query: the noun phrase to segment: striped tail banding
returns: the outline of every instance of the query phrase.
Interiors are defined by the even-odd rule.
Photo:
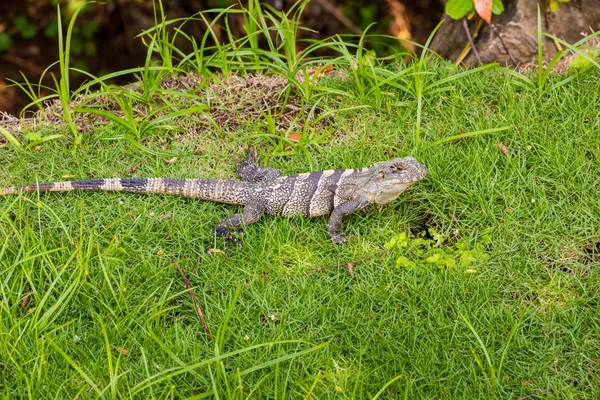
[[[165,194],[233,204],[245,204],[248,193],[248,185],[253,185],[246,182],[231,180],[208,180],[173,178],[113,178],[111,179],[100,179],[42,183],[16,187],[0,188],[0,194],[7,195],[22,193],[41,192],[94,191],[105,191]]]

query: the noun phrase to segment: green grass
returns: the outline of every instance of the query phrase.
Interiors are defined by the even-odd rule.
[[[415,104],[384,111],[369,109],[332,114],[337,132],[323,149],[310,155],[315,169],[355,167],[410,153],[429,166],[430,175],[381,212],[348,217],[344,229],[351,242],[344,248],[329,243],[324,218],[266,218],[246,228],[243,248],[226,257],[208,255],[213,225],[240,208],[171,197],[103,193],[30,195],[0,199],[0,273],[1,281],[0,390],[6,397],[131,397],[191,397],[203,394],[223,398],[267,397],[364,398],[375,396],[388,382],[380,398],[513,398],[552,388],[545,398],[593,398],[599,395],[600,326],[598,322],[600,184],[599,71],[584,73],[540,97],[536,88],[523,87],[513,78],[494,71],[482,71],[453,81],[454,90],[423,99],[422,139],[425,144],[459,133],[512,125],[511,130],[412,149]],[[11,184],[58,180],[65,175],[86,178],[120,176],[141,161],[135,176],[234,177],[234,157],[242,157],[241,148],[262,143],[260,137],[249,138],[257,124],[247,123],[234,132],[206,131],[201,138],[173,132],[166,138],[148,136],[145,145],[166,152],[199,152],[171,163],[115,142],[103,142],[86,135],[75,154],[63,139],[44,143],[39,151],[2,151],[1,181]],[[400,231],[419,232],[430,226],[452,237],[476,238],[491,227],[490,259],[476,266],[477,273],[433,267],[407,270],[395,267],[395,254],[384,252],[384,244]],[[210,327],[212,340],[207,339],[172,259],[190,275],[191,282]],[[273,158],[271,164],[289,174],[310,168],[301,152]],[[343,267],[303,276],[309,269],[373,257],[356,265],[353,279]],[[351,92],[352,83],[328,82]],[[499,151],[500,141],[510,148],[506,155]],[[432,68],[432,74],[446,74],[445,70]]]
[[[346,217],[343,231],[350,239],[347,246],[335,246],[328,238],[325,218],[265,218],[244,229],[243,247],[226,257],[209,251],[213,226],[241,207],[162,196],[102,193],[57,193],[0,197],[0,393],[7,398],[89,397],[126,398],[516,398],[532,395],[555,400],[600,397],[600,272],[600,114],[600,67],[572,74],[521,74],[494,66],[458,71],[426,54],[410,63],[383,64],[366,50],[364,38],[312,42],[310,50],[298,55],[284,45],[298,28],[298,14],[284,15],[252,5],[244,14],[247,36],[209,47],[206,40],[194,44],[196,53],[186,56],[176,49],[167,27],[187,20],[166,21],[158,8],[155,29],[147,32],[149,47],[146,66],[134,70],[142,79],[138,89],[110,87],[107,76],[91,80],[78,94],[97,86],[100,91],[70,105],[64,124],[41,125],[27,147],[9,125],[0,130],[0,181],[9,186],[34,182],[125,176],[153,177],[232,178],[244,148],[255,145],[270,164],[288,174],[320,169],[359,167],[410,153],[429,167],[429,175],[385,209]],[[460,244],[485,248],[487,255],[468,267],[438,268],[398,246],[386,251],[386,244],[403,231],[416,235],[430,227],[447,236],[447,253]],[[256,91],[227,78],[244,71],[272,71],[286,78],[289,85]],[[207,77],[194,88],[166,88],[160,85],[174,72],[191,68]],[[210,329],[209,340],[176,268],[178,264],[187,274]],[[346,79],[327,73],[323,79],[307,78],[306,64],[333,63]],[[322,46],[339,50],[340,57],[329,60],[310,57]],[[398,256],[408,256],[419,268],[396,267]],[[338,264],[342,266],[306,275],[312,269]],[[352,277],[343,264],[358,260]],[[231,84],[225,91],[211,85],[220,81]],[[290,118],[286,104],[300,110]],[[102,117],[112,125],[92,125]],[[269,50],[260,50],[260,41],[267,41]],[[216,10],[218,18],[234,11]]]

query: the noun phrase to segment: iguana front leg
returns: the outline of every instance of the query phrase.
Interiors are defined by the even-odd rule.
[[[346,243],[347,239],[339,234],[339,230],[341,229],[342,219],[344,216],[362,208],[368,205],[370,203],[368,201],[360,199],[352,199],[338,205],[331,213],[328,223],[328,231],[333,242],[340,244]]]
[[[241,214],[235,214],[228,217],[216,226],[214,231],[214,235],[224,237],[225,243],[225,254],[227,255],[230,242],[232,242],[240,247],[242,241],[235,235],[243,225],[251,224],[258,221],[264,213],[265,207],[258,201],[252,201],[245,206]]]
[[[258,158],[256,147],[253,147],[249,149],[248,148],[246,160],[238,166],[238,173],[243,181],[254,182],[269,181],[281,176],[283,174],[278,169],[267,167],[257,165]]]

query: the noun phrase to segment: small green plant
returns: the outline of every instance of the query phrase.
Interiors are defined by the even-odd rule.
[[[39,145],[45,142],[61,138],[65,135],[59,134],[43,134],[39,129],[34,131],[29,131],[22,136],[27,144],[26,149],[30,149],[31,148]]]
[[[583,54],[578,54],[569,64],[569,70],[581,71],[585,71],[590,69],[600,61],[600,49],[589,46],[582,47],[581,49],[587,52]]]
[[[67,31],[65,40],[63,39],[62,26],[60,22],[61,14],[59,5],[57,5],[58,25],[59,59],[60,76],[59,81],[52,75],[55,84],[57,95],[64,111],[64,117],[74,137],[74,150],[82,143],[82,137],[79,132],[76,124],[73,118],[71,107],[71,102],[72,96],[70,88],[70,69],[69,65],[72,33],[77,16],[86,4],[84,3],[77,9],[71,18]]]
[[[2,135],[5,139],[8,145],[9,144],[13,146],[13,147],[19,151],[23,150],[22,149],[22,146],[18,139],[7,130],[1,127],[0,128],[0,135]],[[5,147],[5,145],[1,145],[0,147]]]
[[[309,148],[320,148],[331,140],[329,136],[333,133],[334,129],[329,127],[325,132],[318,132],[315,127],[326,115],[315,116],[318,103],[316,103],[309,110],[305,110],[305,104],[302,105],[302,112],[295,117],[293,121],[285,131],[280,131],[277,125],[277,119],[281,117],[282,109],[275,113],[268,109],[262,113],[264,124],[257,127],[257,133],[248,138],[259,138],[268,142],[271,146],[271,153],[264,159],[268,161],[269,157],[275,157],[288,156],[296,152],[302,153],[305,157],[312,169],[312,161]],[[305,121],[301,121],[304,117],[306,114]]]
[[[157,155],[162,154],[153,151],[141,145],[139,141],[143,138],[151,131],[157,129],[161,129],[171,131],[180,131],[184,130],[176,125],[167,122],[178,118],[195,113],[203,112],[208,110],[208,106],[204,105],[193,106],[178,110],[172,111],[173,107],[169,104],[141,114],[136,108],[137,103],[133,101],[140,101],[137,95],[132,92],[118,87],[107,91],[110,95],[112,99],[118,106],[124,116],[119,116],[111,112],[95,108],[80,107],[76,110],[79,112],[93,114],[106,118],[121,129],[120,134],[110,136],[110,140],[125,140],[135,147],[148,153]]]
[[[401,70],[399,74],[392,73],[384,67],[381,66],[382,61],[377,59],[375,51],[365,49],[365,45],[368,30],[374,23],[359,36],[357,44],[349,43],[347,37],[342,38],[338,35],[335,42],[335,48],[341,55],[337,63],[345,67],[354,81],[359,100],[361,104],[368,104],[378,109],[384,108],[388,104],[387,99],[394,95],[381,89],[405,72]]]
[[[61,20],[61,16],[60,5],[57,5],[57,33],[59,49],[59,60],[48,66],[43,72],[37,85],[30,83],[22,72],[25,83],[20,83],[10,80],[15,85],[22,89],[32,100],[21,112],[22,115],[31,107],[36,106],[40,112],[43,110],[43,103],[49,99],[58,98],[64,113],[63,117],[73,135],[74,141],[73,145],[75,150],[82,141],[82,137],[75,122],[71,105],[71,100],[81,89],[76,90],[72,93],[70,87],[70,60],[72,37],[76,19],[78,14],[82,10],[86,3],[82,3],[71,17],[66,34],[63,38],[63,28]],[[42,85],[42,81],[51,68],[58,64],[61,75],[57,78],[52,72],[50,74],[54,83],[54,88]],[[44,87],[54,93],[45,96],[41,96],[41,91]],[[37,86],[37,91],[33,88]]]
[[[560,3],[567,3],[571,1],[572,0],[549,0],[547,4],[548,4],[548,8],[551,12],[556,13],[559,11],[559,7]]]
[[[94,105],[82,104],[75,107],[74,111],[80,113],[94,114],[107,119],[120,128],[119,133],[105,137],[111,140],[125,140],[135,147],[145,152],[156,155],[169,155],[165,153],[155,152],[143,146],[140,142],[149,132],[158,129],[170,131],[183,131],[178,125],[167,122],[192,114],[207,111],[210,106],[198,103],[194,95],[179,91],[160,88],[160,82],[167,76],[185,71],[173,66],[173,51],[177,50],[173,44],[174,38],[170,42],[166,27],[172,21],[165,21],[162,3],[158,1],[158,12],[155,5],[155,28],[141,34],[147,47],[145,66],[121,72],[133,73],[140,83],[139,90],[110,85],[105,82],[116,75],[112,74],[98,78],[82,70],[73,69],[78,72],[89,76],[94,79],[83,87],[88,88],[95,84],[100,84],[100,91],[88,97],[91,99],[106,96],[118,108],[119,112],[104,110],[103,100]],[[182,106],[173,100],[183,98],[191,100],[194,105]],[[160,54],[160,61],[154,61],[153,57],[156,53]]]
[[[169,38],[168,24],[175,21],[166,21],[162,1],[158,1],[158,5],[153,0],[154,20],[154,27],[151,29],[141,33],[138,37],[141,37],[143,42],[148,48],[149,56],[153,53],[158,53],[163,67],[169,69],[173,69],[173,51],[176,50],[174,44],[176,37],[171,40]],[[146,42],[148,39],[149,43]],[[177,30],[175,35],[177,35]]]
[[[504,11],[504,7],[501,0],[494,0],[491,2],[484,2],[476,0],[448,0],[445,7],[445,12],[454,19],[460,19],[466,16],[470,19],[477,13],[484,20],[489,23],[491,18],[492,13],[498,15]]]
[[[460,268],[470,273],[478,272],[473,267],[477,264],[487,260],[489,256],[484,245],[490,242],[489,231],[484,232],[480,241],[474,242],[467,237],[463,237],[452,244],[447,243],[448,236],[438,232],[432,227],[422,232],[415,237],[411,237],[411,233],[401,232],[393,236],[385,246],[386,250],[394,250],[399,254],[396,260],[396,267],[401,268],[425,268],[431,266],[453,268]]]
[[[389,92],[380,90],[387,85],[399,91],[406,96],[406,100],[389,104],[400,107],[416,105],[415,120],[416,120],[413,138],[414,145],[418,145],[422,142],[421,131],[423,108],[425,99],[432,96],[436,96],[453,89],[453,82],[465,76],[478,73],[482,70],[497,69],[498,65],[494,63],[471,69],[442,75],[431,70],[441,60],[438,55],[429,50],[429,46],[441,23],[436,26],[423,46],[418,45],[421,49],[421,55],[412,57],[412,61],[408,64],[402,66],[399,71],[393,72],[386,68],[375,68],[371,65],[368,69],[365,67],[373,62],[369,61],[365,66],[365,61],[360,56],[360,46],[357,52],[355,65],[358,73],[365,74],[365,69],[370,79],[371,90],[364,92],[366,97],[376,98],[378,105],[382,105],[380,98],[385,94],[390,97]],[[359,79],[355,73],[355,82],[360,94],[366,82]],[[357,67],[363,64],[363,68]]]

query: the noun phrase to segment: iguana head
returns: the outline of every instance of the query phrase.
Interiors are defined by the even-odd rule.
[[[368,198],[370,202],[380,204],[386,204],[396,199],[406,188],[424,178],[427,173],[427,168],[413,157],[408,156],[403,158],[397,158],[392,160],[377,163],[372,166],[362,170],[362,186],[359,182],[359,190]]]

